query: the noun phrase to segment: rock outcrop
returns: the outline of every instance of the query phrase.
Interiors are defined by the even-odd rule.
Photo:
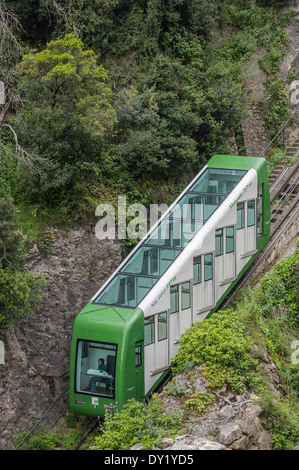
[[[210,405],[201,413],[188,411],[188,415],[184,414],[185,427],[189,430],[183,436],[178,436],[173,440],[168,438],[163,441],[162,447],[168,451],[179,450],[271,450],[271,436],[267,429],[267,421],[258,402],[258,397],[246,394],[242,395],[234,393],[225,386],[220,390],[214,391],[209,389],[207,379],[202,376],[200,368],[196,368],[191,375],[187,372],[174,378],[171,386],[184,388],[184,393],[178,396],[171,394],[171,388],[166,387],[160,395],[165,411],[171,413],[179,410],[183,411],[186,400],[190,395],[198,392],[215,394],[215,403]]]

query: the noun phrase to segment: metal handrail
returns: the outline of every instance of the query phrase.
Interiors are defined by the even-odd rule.
[[[68,391],[69,387],[67,387],[52,404],[44,414],[38,421],[30,430],[18,445],[15,449],[16,450],[18,450],[23,443],[29,436],[34,430],[43,420],[51,410],[57,403],[67,391]]]
[[[299,110],[299,107],[297,107],[290,117],[277,133],[271,141],[260,154],[259,157],[262,157],[268,149],[269,148],[270,148],[274,141],[278,138],[282,131],[284,134],[284,132],[286,128],[290,122],[292,120]],[[284,147],[284,143],[283,141],[283,145]]]

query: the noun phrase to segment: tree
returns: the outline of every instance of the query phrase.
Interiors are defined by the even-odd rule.
[[[16,271],[9,268],[3,268],[0,263],[0,332],[10,324],[18,321],[28,315],[32,315],[38,311],[39,305],[42,299],[45,286],[45,279],[41,276],[36,277],[27,271]]]
[[[49,42],[46,48],[40,52],[32,52],[24,56],[17,68],[17,73],[19,80],[19,91],[26,101],[23,107],[16,117],[10,119],[23,147],[46,159],[41,165],[47,177],[46,183],[42,183],[46,189],[59,188],[64,185],[74,182],[80,175],[82,168],[86,167],[86,163],[100,162],[102,147],[106,134],[110,132],[115,122],[115,113],[111,104],[111,89],[106,85],[107,73],[103,66],[97,64],[97,58],[93,51],[89,50],[85,51],[81,40],[77,39],[73,34],[69,34],[60,39]]]

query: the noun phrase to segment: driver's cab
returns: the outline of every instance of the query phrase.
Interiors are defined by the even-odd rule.
[[[109,343],[85,340],[79,339],[77,342],[77,348],[75,374],[75,392],[82,394],[90,394],[105,397],[114,398],[115,394],[115,370],[117,350],[117,345]]]

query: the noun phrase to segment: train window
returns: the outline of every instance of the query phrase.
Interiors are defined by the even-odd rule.
[[[141,301],[157,281],[159,277],[150,277],[134,275],[117,274],[114,278],[103,291],[94,301],[95,303],[109,305],[116,305],[135,308]]]
[[[213,254],[211,253],[204,255],[204,280],[207,281],[213,279]]]
[[[247,226],[254,226],[255,224],[255,200],[250,200],[252,201],[248,201],[247,206]]]
[[[245,207],[244,202],[237,204],[237,229],[241,229],[245,227]]]
[[[223,169],[208,168],[204,172],[199,178],[193,185],[190,189],[190,191],[208,192],[212,192],[215,194],[219,194],[226,195],[234,188],[244,175],[247,172],[243,170]]]
[[[199,256],[193,258],[193,284],[196,284],[201,283],[202,279],[201,268],[201,256]]]
[[[141,246],[139,250],[135,252],[125,265],[119,270],[123,273],[139,274],[143,275],[156,276],[162,276],[167,269],[180,253],[181,251],[176,249],[161,247],[155,247]]]
[[[144,345],[146,346],[155,342],[155,333],[154,316],[150,316],[150,317],[145,318],[144,329]]]
[[[158,314],[158,342],[167,338],[167,312],[163,312],[163,313]]]
[[[77,347],[76,370],[76,392],[81,393],[90,393],[112,398],[114,397],[115,389],[115,375],[117,348],[116,344],[92,341],[78,340]]]
[[[234,252],[234,226],[231,226],[226,228],[226,253],[229,253]]]
[[[189,281],[181,284],[181,296],[182,310],[189,308],[190,308],[190,283]]]
[[[219,229],[215,231],[215,255],[218,256],[223,255],[223,229]]]
[[[135,366],[138,367],[142,365],[142,346],[140,345],[136,345],[135,348]]]
[[[179,294],[178,285],[175,285],[170,287],[170,313],[174,313],[178,311],[179,309]]]
[[[221,169],[207,168],[199,177],[177,203],[169,213],[164,215],[157,226],[144,242],[144,245],[149,245],[171,247],[184,248],[203,225],[224,200],[227,194],[231,192],[245,174],[246,170]]]

